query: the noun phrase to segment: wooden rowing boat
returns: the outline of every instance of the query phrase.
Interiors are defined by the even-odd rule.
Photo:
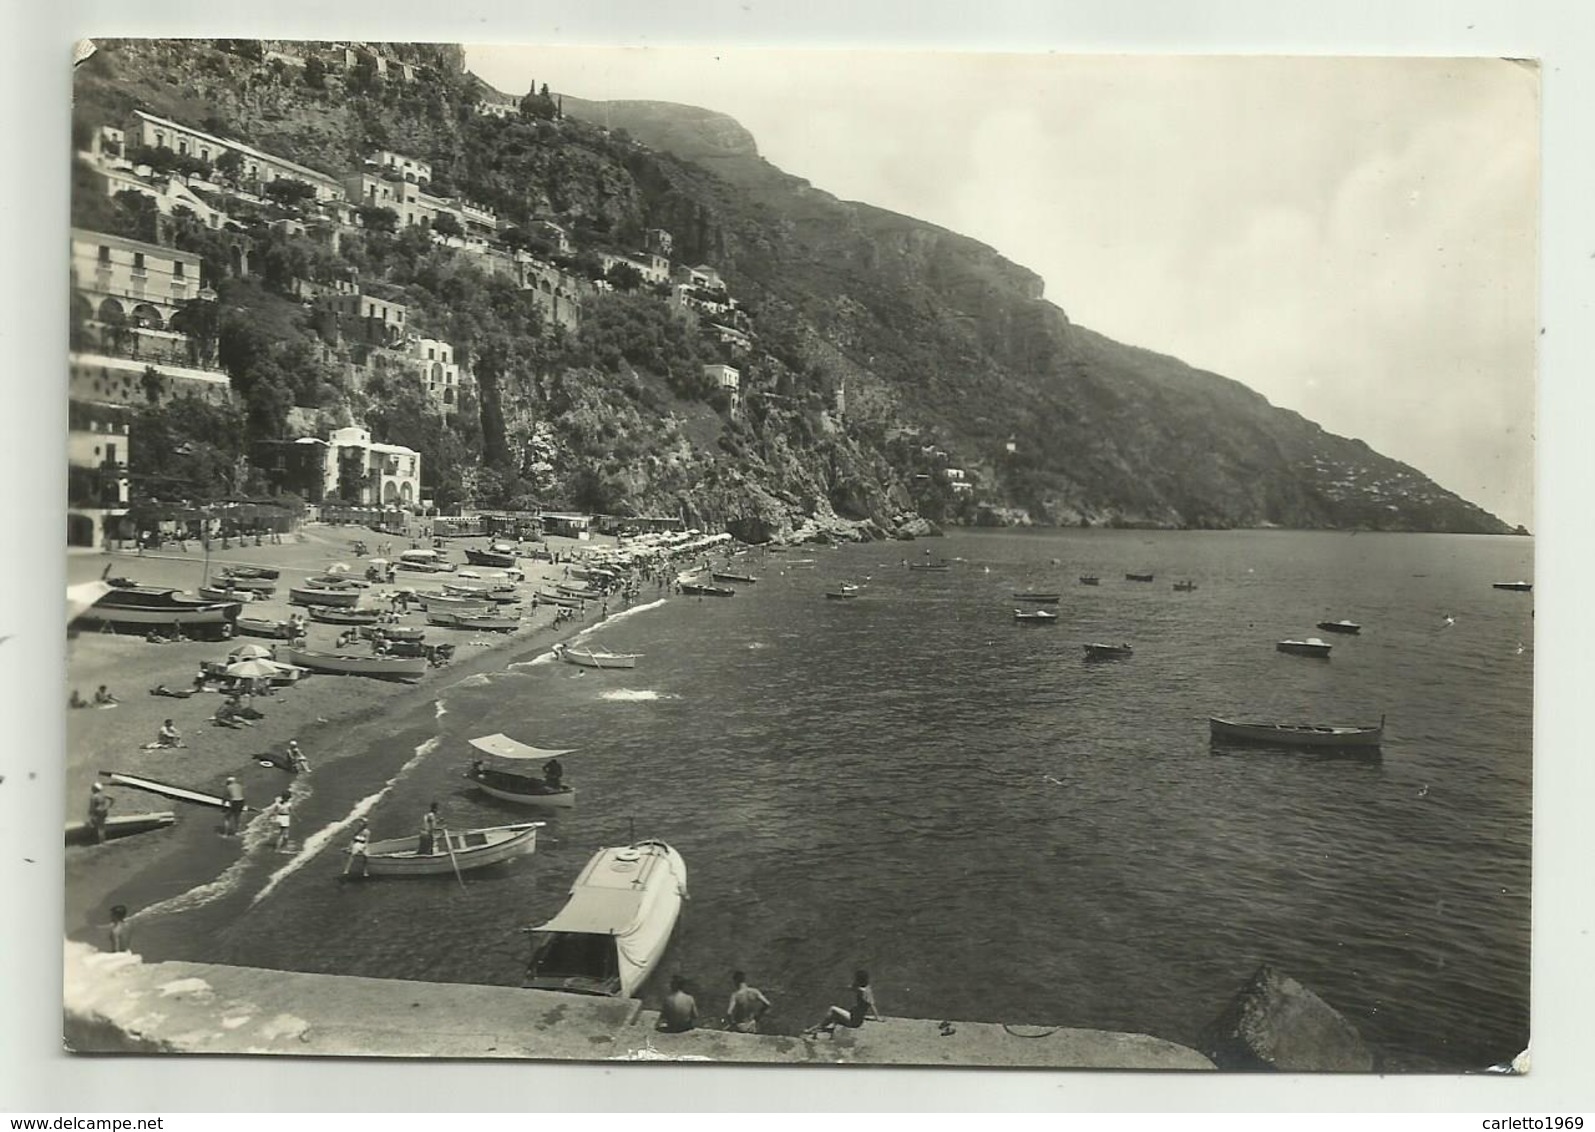
[[[1013,593],[1013,600],[1027,603],[1055,605],[1061,601],[1061,593],[1053,592],[1023,591]]]
[[[1337,621],[1322,621],[1317,623],[1316,627],[1320,630],[1338,634],[1353,635],[1360,634],[1360,625],[1348,620],[1341,620]]]
[[[696,583],[681,583],[680,591],[683,595],[690,596],[729,597],[734,596],[736,591],[730,587],[710,584]]]
[[[711,571],[711,579],[716,582],[729,582],[753,584],[758,580],[749,574],[719,571],[718,572]]]
[[[1080,584],[1090,586],[1098,586],[1100,580],[1098,576],[1088,575],[1081,575],[1079,579]]]
[[[1332,648],[1330,644],[1318,638],[1309,638],[1305,640],[1283,640],[1276,643],[1276,650],[1285,653],[1317,658],[1328,658]]]
[[[105,823],[105,839],[110,840],[143,833],[170,826],[175,822],[175,813],[171,811],[162,811],[120,815],[108,818]],[[95,844],[92,826],[87,820],[65,822],[65,845]]]
[[[289,604],[314,607],[354,608],[362,595],[360,589],[331,589],[306,586],[289,588]]]
[[[1126,573],[1124,576],[1127,581],[1146,583],[1154,582],[1155,574]]]
[[[1513,581],[1511,582],[1502,582],[1492,583],[1492,588],[1502,590],[1520,592],[1531,592],[1534,585],[1530,582],[1524,581]]]
[[[537,832],[544,822],[529,822],[455,832],[445,831],[436,838],[433,852],[426,854],[419,853],[419,836],[369,842],[361,855],[346,849],[353,856],[364,858],[362,876],[405,876],[442,875],[482,868],[534,851]]]
[[[1354,725],[1288,724],[1261,722],[1247,722],[1210,717],[1210,738],[1216,741],[1310,748],[1368,748],[1381,746],[1384,727],[1384,718],[1377,726]]]
[[[637,995],[662,960],[687,893],[687,875],[683,859],[663,841],[647,840],[628,846],[602,848],[596,852],[573,883],[566,905],[550,920],[530,930],[533,949],[524,985],[529,988],[628,998]]]
[[[361,610],[349,608],[337,608],[317,606],[311,606],[308,611],[310,619],[318,622],[345,625],[375,625],[379,616],[378,610]]]
[[[1034,625],[1055,623],[1059,618],[1058,614],[1043,609],[1029,610],[1030,611],[1015,609],[1014,614],[1015,623]]]
[[[1112,644],[1098,643],[1091,643],[1083,646],[1086,660],[1101,660],[1130,658],[1133,654],[1133,647],[1127,643]]]
[[[572,648],[561,643],[554,646],[553,652],[556,657],[574,665],[598,669],[632,669],[643,654],[621,654],[589,648],[585,649]]]
[[[344,675],[353,675],[402,680],[416,680],[425,674],[429,661],[424,657],[365,656],[321,653],[298,649],[288,649],[289,659],[292,664],[316,672]]]

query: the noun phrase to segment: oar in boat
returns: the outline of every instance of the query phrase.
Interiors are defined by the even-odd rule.
[[[462,890],[466,890],[448,829],[445,827],[441,830],[456,878]]]

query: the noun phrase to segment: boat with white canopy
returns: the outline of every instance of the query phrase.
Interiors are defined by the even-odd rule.
[[[572,749],[544,749],[519,742],[500,733],[469,740],[470,745],[489,758],[476,760],[464,776],[485,793],[495,798],[520,804],[567,808],[575,806],[576,788],[560,780],[531,772],[533,764],[546,767],[549,761],[572,753]]]
[[[657,967],[667,947],[687,893],[685,862],[673,848],[659,840],[645,840],[629,846],[600,848],[573,883],[567,903],[552,919],[530,931],[533,949],[524,985],[528,988],[617,997],[635,997]]]

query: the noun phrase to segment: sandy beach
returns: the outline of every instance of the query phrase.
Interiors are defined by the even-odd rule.
[[[427,642],[454,644],[454,659],[412,683],[316,673],[253,701],[264,718],[238,730],[211,722],[226,697],[208,689],[185,699],[150,694],[155,686],[189,689],[202,662],[223,660],[242,643],[285,644],[256,637],[154,644],[137,635],[81,629],[67,643],[67,689],[90,699],[102,684],[120,701],[115,707],[67,709],[66,820],[84,818],[92,786],[102,772],[122,772],[219,796],[229,775],[238,776],[253,816],[285,788],[297,793],[314,785],[314,771],[382,736],[385,721],[463,678],[501,668],[508,654],[575,634],[601,618],[601,602],[555,627],[556,606],[529,601],[536,588],[562,580],[565,564],[522,558],[522,627],[508,634],[428,628]],[[219,836],[221,812],[109,784],[113,816],[173,809],[178,821],[168,829],[65,851],[66,934],[102,946],[110,906],[121,902],[136,912],[215,878],[244,852],[244,839]],[[208,567],[212,580],[227,566],[264,566],[281,571],[275,595],[245,604],[242,616],[274,620],[289,616],[288,588],[336,563],[347,563],[356,578],[365,564],[350,549],[354,539],[363,539],[372,550],[387,538],[361,528],[310,524],[302,541],[212,549]],[[207,557],[198,543],[190,542],[186,554],[174,545],[140,555],[133,550],[69,555],[68,585],[108,576],[192,591],[204,581]],[[399,588],[434,589],[453,576],[399,571],[393,584],[372,584],[361,605],[387,609],[386,596]],[[259,763],[259,755],[282,751],[290,739],[298,742],[313,768],[307,777]],[[541,548],[562,558],[616,545],[608,538],[580,541],[551,536]],[[331,651],[343,626],[310,622],[309,649]],[[143,749],[170,718],[187,745],[173,749]],[[444,549],[458,563],[463,545],[486,545],[479,539],[444,540]],[[399,619],[403,626],[426,626],[424,613],[411,611]],[[363,641],[342,651],[364,653],[369,646]],[[394,539],[392,557],[410,545]],[[625,606],[612,596],[611,612]]]

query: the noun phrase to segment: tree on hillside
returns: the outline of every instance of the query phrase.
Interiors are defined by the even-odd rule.
[[[229,149],[217,157],[213,165],[213,171],[229,183],[237,185],[242,175],[243,163],[241,155],[238,151]]]
[[[397,231],[399,218],[397,212],[390,208],[378,206],[361,206],[355,210],[361,224],[367,231],[392,234]]]
[[[643,280],[641,272],[632,265],[625,263],[617,263],[610,267],[605,275],[616,290],[625,293],[635,292],[642,286]]]
[[[304,72],[304,78],[306,85],[315,90],[323,90],[326,86],[326,65],[318,55],[312,54],[306,61]]]
[[[451,213],[444,212],[437,215],[432,222],[431,226],[433,231],[445,236],[459,238],[464,236],[464,231],[456,217]]]
[[[261,194],[283,207],[298,207],[314,200],[316,193],[315,187],[306,182],[292,178],[281,177],[273,180],[264,186]]]

